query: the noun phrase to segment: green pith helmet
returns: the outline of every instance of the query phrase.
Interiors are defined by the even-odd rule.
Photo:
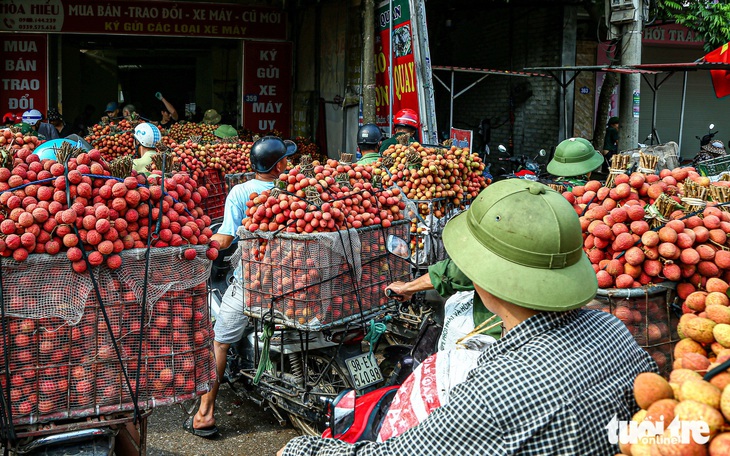
[[[237,137],[238,133],[235,128],[230,125],[223,124],[218,127],[214,132],[215,136],[223,139]]]
[[[578,216],[570,203],[559,193],[540,183],[517,179],[509,179],[492,184],[479,195],[468,210],[450,221],[446,226],[443,237],[447,252],[456,265],[477,285],[493,295],[506,301],[526,308],[545,311],[565,311],[579,308],[593,299],[598,287],[596,275],[584,251],[581,227]]]
[[[35,132],[30,124],[23,122],[22,122],[15,125],[13,127],[18,128],[23,135],[31,134],[35,136]]]
[[[600,153],[595,150],[590,142],[583,138],[570,138],[561,142],[556,148],[553,159],[547,164],[547,170],[551,175],[566,177],[584,175],[597,169],[604,163],[604,158]]]

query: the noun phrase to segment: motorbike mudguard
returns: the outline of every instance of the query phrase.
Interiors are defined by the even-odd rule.
[[[355,443],[361,441],[376,441],[382,422],[399,387],[397,386],[381,388],[356,398],[354,410],[354,421],[347,431],[337,437],[337,439],[348,443]],[[323,438],[332,438],[331,428],[327,428],[322,435]]]

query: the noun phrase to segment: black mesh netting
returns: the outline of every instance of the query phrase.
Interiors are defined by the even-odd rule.
[[[397,280],[409,280],[409,263],[385,251],[386,239],[391,234],[407,240],[410,223],[401,221],[388,228],[377,227],[345,230],[328,233],[296,234],[252,233],[239,229],[239,248],[243,273],[245,313],[261,318],[270,312],[288,326],[311,330],[330,326],[355,315],[365,314],[386,305],[388,300],[384,293],[385,285]]]
[[[58,317],[73,325],[83,316],[86,304],[93,295],[93,285],[88,273],[80,274],[74,273],[65,255],[53,256],[45,254],[30,255],[25,261],[19,263],[11,259],[3,259],[3,295],[6,315],[24,318],[37,318]],[[187,261],[182,258],[183,247],[151,248],[147,296],[147,305],[151,306],[168,291],[180,291],[188,289],[206,281],[209,274],[210,263],[205,256],[205,247],[197,247],[199,254],[193,261]],[[127,293],[134,293],[126,296],[127,300],[141,302],[144,290],[145,260],[146,248],[121,251],[122,266],[115,270],[104,267],[95,268],[94,273],[105,303],[111,302],[122,283]]]
[[[673,288],[666,288],[660,285],[655,287],[645,287],[633,289],[600,289],[595,299],[586,306],[586,308],[600,310],[613,314],[625,324],[638,344],[650,354],[657,364],[662,375],[668,376],[671,371],[674,360],[674,348],[679,338],[677,333],[678,317],[677,312],[673,309],[676,293]]]
[[[0,347],[0,355],[8,357],[13,423],[22,424],[134,410],[134,405],[121,370],[126,369],[134,389],[137,378],[141,328],[143,334],[139,380],[139,408],[144,409],[190,399],[208,390],[215,373],[212,345],[213,334],[209,317],[207,285],[210,263],[205,257],[205,247],[195,247],[199,257],[191,262],[180,258],[180,248],[151,249],[147,314],[142,321],[142,288],[144,281],[144,250],[122,252],[123,266],[115,271],[100,266],[95,271],[103,302],[111,327],[110,333],[87,273],[81,275],[71,271],[67,258],[36,254],[21,264],[3,260],[3,293],[8,311],[7,323],[10,345]],[[0,384],[7,391],[4,363],[0,371]],[[122,357],[121,364],[114,349],[112,339],[118,344]],[[23,296],[23,308],[17,306],[17,296]]]

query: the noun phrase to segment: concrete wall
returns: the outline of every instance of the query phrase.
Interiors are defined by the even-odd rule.
[[[581,137],[592,140],[594,128],[594,121],[596,90],[596,77],[594,72],[581,72],[576,78],[574,86],[574,122],[572,135],[576,137]],[[577,43],[576,61],[576,65],[581,66],[596,65],[597,42],[581,41]]]
[[[561,42],[563,34],[563,12],[561,8],[527,8],[506,7],[480,11],[452,11],[451,27],[445,27],[441,17],[429,16],[429,30],[433,64],[520,71],[527,67],[561,66]],[[490,146],[492,155],[496,155],[496,145],[510,146],[510,93],[518,100],[521,94],[533,93],[530,97],[513,107],[514,121],[512,139],[515,153],[528,153],[533,155],[541,148],[548,149],[556,144],[558,136],[559,98],[556,83],[551,78],[535,77],[526,78],[494,75],[487,78],[454,101],[454,127],[476,129],[480,119],[490,118],[493,125]],[[439,131],[449,131],[449,95],[440,83],[436,82],[436,105]],[[457,73],[455,77],[456,93],[478,79],[478,75]],[[448,85],[449,75],[443,71],[435,71]]]

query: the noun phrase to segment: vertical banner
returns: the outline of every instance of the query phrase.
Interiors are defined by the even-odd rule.
[[[417,79],[420,83],[418,93],[420,108],[421,133],[420,142],[427,144],[438,144],[439,140],[436,120],[435,103],[433,85],[433,76],[431,64],[430,48],[427,25],[425,0],[410,0],[412,20],[411,21],[414,46],[414,56]]]
[[[3,57],[0,66],[0,115],[10,112],[22,115],[22,113],[30,109],[36,109],[45,115],[47,111],[48,87],[47,60],[47,34],[0,34],[0,47]]]
[[[392,10],[392,38],[390,34],[390,26],[391,18],[389,1],[380,2],[376,11],[376,39],[375,43],[376,83],[376,124],[389,130],[389,114],[391,101],[393,116],[400,109],[409,108],[420,114],[418,91],[419,86],[416,75],[414,57],[414,45],[411,27],[411,14],[408,0],[392,0]],[[391,42],[393,47],[392,90],[393,101],[390,98],[390,56]]]
[[[244,41],[243,74],[243,126],[247,129],[260,134],[274,131],[286,138],[291,137],[292,87],[292,46],[290,42]]]

